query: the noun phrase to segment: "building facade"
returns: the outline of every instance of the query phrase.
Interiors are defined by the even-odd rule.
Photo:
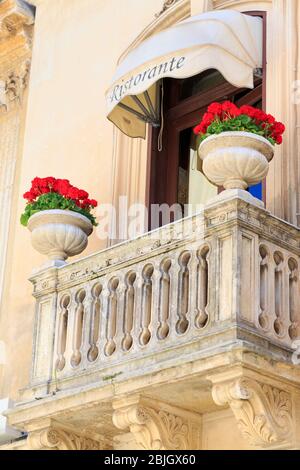
[[[5,405],[1,442],[4,449],[181,449],[300,449],[300,376],[298,348],[300,344],[299,263],[300,248],[299,69],[299,42],[300,6],[298,0],[231,1],[222,0],[0,0],[0,399]],[[106,92],[113,86],[115,70],[146,41],[188,19],[208,12],[225,14],[229,10],[260,19],[262,25],[261,64],[254,71],[254,87],[237,84],[241,76],[232,70],[232,82],[219,73],[221,63],[207,41],[209,66],[196,75],[176,78],[164,77],[164,132],[146,123],[145,138],[130,137],[108,119]],[[216,189],[206,182],[197,165],[190,129],[204,105],[217,98],[261,106],[287,125],[283,144],[277,148],[266,179],[258,190],[261,203],[242,190],[218,197]],[[45,259],[31,247],[30,233],[18,223],[25,204],[22,196],[35,176],[51,176],[70,179],[74,184],[85,188],[101,202],[98,214],[101,226],[91,235],[87,250],[60,268],[39,269]],[[155,221],[150,225],[144,211],[134,230],[120,215],[129,208],[163,204],[190,205],[190,212],[170,225]],[[104,225],[110,225],[106,237],[99,233]],[[201,210],[195,212],[193,204],[201,204]],[[239,35],[232,23],[231,35]],[[112,206],[115,212],[100,212]]]

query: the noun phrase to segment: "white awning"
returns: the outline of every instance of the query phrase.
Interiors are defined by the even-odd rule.
[[[123,132],[129,136],[145,138],[147,122],[159,126],[159,95],[157,83],[164,77],[182,79],[190,77],[209,69],[217,69],[229,83],[241,88],[253,88],[253,71],[258,68],[262,68],[262,49],[263,23],[261,18],[249,16],[233,10],[225,10],[209,12],[195,16],[181,22],[147,39],[127,55],[119,65],[113,78],[111,86],[106,95],[107,105],[107,117]]]

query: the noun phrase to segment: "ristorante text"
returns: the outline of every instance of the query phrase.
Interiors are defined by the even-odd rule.
[[[153,81],[153,79],[158,78],[183,67],[186,59],[186,57],[182,57],[178,58],[173,57],[172,59],[166,62],[157,65],[142,72],[138,74],[133,76],[125,82],[115,85],[115,86],[110,97],[111,103],[115,102],[119,102],[131,89],[139,85],[148,81]]]

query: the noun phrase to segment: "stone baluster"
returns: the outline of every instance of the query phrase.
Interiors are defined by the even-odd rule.
[[[131,272],[126,275],[126,287],[124,296],[123,317],[122,322],[123,320],[122,330],[123,334],[122,345],[122,349],[125,351],[129,351],[133,344],[133,335],[134,317],[136,297],[136,290],[135,286],[136,280],[136,273]]]
[[[160,267],[159,293],[158,315],[159,325],[157,335],[160,340],[164,340],[168,337],[170,330],[169,320],[170,312],[170,304],[171,282],[170,270],[171,266],[171,259],[166,259],[161,262]]]
[[[187,320],[189,325],[188,329],[194,330],[195,324],[195,319],[197,307],[197,295],[198,291],[197,280],[197,271],[199,262],[197,254],[197,250],[195,246],[190,251],[190,259],[188,265],[189,274],[188,295],[188,311],[186,315]]]
[[[136,278],[134,283],[135,293],[135,297],[133,317],[133,323],[132,334],[134,341],[133,340],[132,350],[136,351],[140,349],[141,344],[140,341],[140,337],[142,329],[142,317],[143,313],[142,309],[143,299],[143,286],[144,282],[143,273],[143,265],[137,265],[135,270]]]
[[[289,331],[289,335],[292,341],[300,337],[300,323],[299,300],[299,284],[298,263],[292,258],[288,259],[289,277],[289,318],[290,322]]]
[[[63,374],[67,373],[73,369],[72,359],[74,352],[74,337],[76,325],[76,316],[78,305],[78,300],[77,296],[78,292],[78,287],[74,287],[69,291],[70,299],[70,303],[68,309],[68,318],[67,333],[65,353],[66,364],[63,370]]]
[[[176,314],[178,303],[178,280],[180,267],[178,261],[178,253],[176,252],[174,253],[170,253],[170,257],[171,265],[169,270],[170,282],[170,296],[169,317],[168,321],[170,330],[169,337],[174,339],[174,334],[176,331],[176,325],[178,320],[178,316]]]
[[[104,361],[106,357],[105,348],[107,344],[107,329],[109,305],[109,298],[110,294],[109,285],[109,279],[105,278],[101,280],[102,289],[101,294],[101,310],[100,321],[99,336],[98,345],[99,351],[98,360]]]
[[[83,288],[86,294],[83,303],[84,313],[83,317],[82,332],[82,342],[80,350],[81,356],[80,368],[86,368],[89,362],[88,359],[88,354],[90,347],[90,338],[91,320],[92,314],[93,300],[92,287],[90,283],[83,284]]]
[[[119,278],[114,278],[110,280],[108,287],[109,291],[107,306],[106,317],[107,324],[106,329],[106,335],[105,356],[111,356],[115,352],[116,348],[116,338],[117,328],[118,306],[118,292],[117,292],[119,285]]]
[[[144,346],[148,344],[151,338],[152,334],[150,329],[151,327],[153,299],[153,278],[154,269],[153,265],[150,264],[145,266],[142,273],[143,281],[142,288],[141,311],[141,320],[139,340],[141,345]]]
[[[115,341],[115,355],[122,357],[123,350],[122,346],[123,342],[124,330],[124,316],[125,306],[126,298],[125,300],[127,285],[127,272],[122,270],[123,271],[118,272],[118,279],[119,281],[116,293],[117,295],[117,308],[116,321],[114,343]]]
[[[276,265],[273,254],[273,249],[270,247],[264,244],[264,246],[268,253],[268,267],[267,286],[266,290],[267,290],[268,314],[268,320],[269,324],[268,329],[270,335],[274,338],[278,338],[275,331],[274,326],[275,322],[277,318],[275,311],[275,271]]]
[[[98,358],[99,352],[99,345],[98,343],[100,335],[100,324],[102,312],[101,293],[102,295],[102,286],[100,283],[96,283],[93,287],[91,291],[92,299],[90,313],[89,341],[89,349],[87,355],[89,361],[94,362]]]
[[[66,351],[68,330],[69,320],[69,308],[71,299],[69,295],[67,294],[62,296],[60,300],[60,311],[58,317],[57,339],[56,343],[57,353],[57,359],[55,365],[55,369],[61,371],[64,369],[66,362],[66,356],[65,358]]]
[[[156,258],[153,262],[154,270],[152,277],[152,303],[151,310],[152,312],[151,317],[151,321],[149,327],[151,334],[151,340],[153,344],[157,344],[157,340],[159,339],[158,333],[160,326],[160,320],[159,318],[161,301],[160,290],[161,274],[162,276],[161,270],[162,256]]]
[[[178,284],[179,288],[178,293],[178,311],[177,311],[179,319],[177,320],[176,330],[178,334],[182,334],[186,332],[188,328],[189,324],[188,316],[189,312],[190,304],[190,272],[189,265],[191,258],[191,254],[186,251],[180,255],[178,262],[179,262],[180,267],[178,279]]]
[[[283,260],[282,267],[282,310],[281,317],[282,329],[281,340],[285,342],[288,346],[290,343],[289,329],[291,324],[290,317],[290,274],[291,274],[289,265],[288,264],[289,258],[287,254],[283,252],[282,256]]]
[[[274,329],[277,336],[282,337],[284,334],[283,309],[284,285],[284,262],[283,255],[279,252],[275,252],[273,256],[275,264],[274,275],[274,288],[275,310],[275,316],[276,316],[274,324]]]
[[[260,304],[259,319],[259,324],[264,330],[268,330],[270,328],[270,324],[269,299],[269,291],[270,287],[269,278],[270,271],[269,260],[269,253],[267,249],[264,245],[261,245],[259,249],[260,263],[260,273],[259,277],[260,279],[259,284]]]
[[[84,328],[85,312],[84,302],[86,298],[86,292],[84,289],[80,289],[76,296],[76,303],[77,305],[75,311],[72,346],[73,352],[71,358],[71,363],[72,367],[77,367],[81,363],[82,357],[83,333]]]
[[[209,254],[209,248],[205,246],[199,250],[197,254],[198,262],[196,280],[197,284],[196,289],[196,296],[197,302],[195,312],[195,326],[200,329],[206,326],[208,319],[208,311],[207,311],[209,295],[209,264],[208,260]]]

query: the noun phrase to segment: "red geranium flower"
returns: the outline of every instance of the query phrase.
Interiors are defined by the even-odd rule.
[[[262,135],[266,138],[273,144],[275,143],[280,144],[282,143],[282,135],[285,130],[285,126],[281,123],[276,121],[274,117],[257,108],[248,105],[244,105],[239,108],[233,103],[228,100],[222,103],[213,102],[208,108],[202,119],[201,123],[194,128],[194,133],[204,139],[209,135],[226,131],[246,131]],[[251,119],[247,121],[241,117],[246,116]],[[239,116],[241,116],[240,120],[235,119]]]
[[[30,202],[34,201],[36,197],[32,192],[33,191],[29,191],[25,193],[24,192],[23,198],[28,200]]]
[[[56,192],[66,197],[71,186],[69,180],[59,179],[57,179],[53,184],[53,188],[54,192]]]
[[[71,186],[68,190],[66,196],[67,197],[74,200],[78,200],[79,199],[78,195],[78,191],[79,192],[77,188]]]
[[[222,105],[222,110],[225,114],[225,118],[228,117],[235,117],[239,115],[240,113],[240,111],[235,104],[229,101],[225,101]],[[227,117],[226,115],[227,112]]]
[[[93,199],[89,199],[89,195],[87,191],[83,190],[71,185],[69,180],[65,179],[57,179],[53,177],[42,178],[36,177],[32,180],[30,191],[25,192],[23,196],[27,203],[26,209],[21,218],[21,223],[26,226],[31,215],[39,211],[53,209],[53,208],[67,210],[78,212],[86,216],[91,221],[93,225],[97,225],[95,217],[91,212],[93,208],[97,207],[97,201]],[[49,196],[44,197],[44,196],[49,194]]]
[[[87,192],[83,190],[79,190],[78,193],[78,199],[83,200],[83,199],[87,199],[89,196],[88,192]]]
[[[221,116],[223,109],[222,110],[222,105],[220,103],[214,102],[209,106],[207,110],[208,112],[218,116]]]
[[[88,192],[82,189],[79,189],[71,185],[69,179],[57,179],[53,177],[49,177],[43,178],[35,177],[31,183],[31,188],[29,192],[24,193],[23,197],[29,202],[33,202],[41,195],[53,192],[59,194],[64,197],[70,199],[74,201],[78,207],[97,207],[97,201],[93,199],[92,200],[88,199],[89,195]]]

